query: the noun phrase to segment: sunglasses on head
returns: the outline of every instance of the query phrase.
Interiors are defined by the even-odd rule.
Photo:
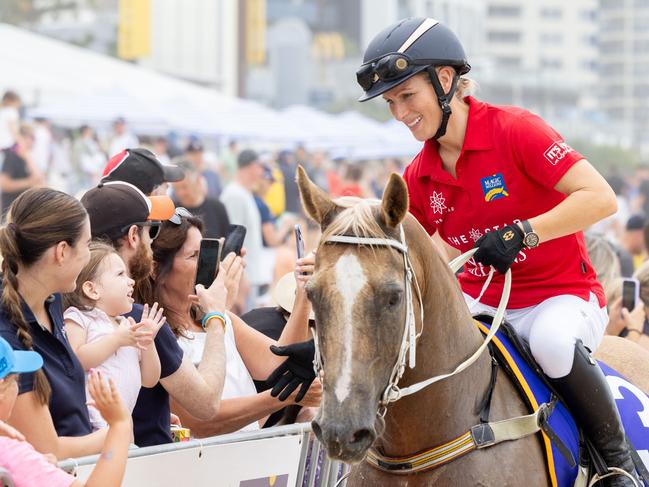
[[[125,226],[120,229],[121,232],[126,232],[133,225],[140,227],[149,227],[149,235],[152,241],[156,239],[159,235],[161,230],[161,226],[162,222],[160,221],[155,220],[151,221],[141,222],[136,222]]]
[[[180,225],[182,222],[182,218],[188,218],[194,216],[190,211],[183,207],[177,207],[173,215],[169,219],[170,222],[176,225]]]
[[[402,53],[389,53],[375,60],[364,63],[356,73],[357,81],[364,91],[368,91],[376,82],[381,81],[387,82],[398,79],[411,73],[414,66],[436,65],[444,63],[440,60],[426,59],[414,60]]]

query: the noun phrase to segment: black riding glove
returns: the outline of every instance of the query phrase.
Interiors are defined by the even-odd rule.
[[[517,256],[524,246],[523,240],[524,234],[518,225],[514,224],[495,231],[488,232],[477,240],[475,246],[479,248],[474,255],[474,260],[486,266],[492,266],[501,273],[505,273],[510,268]]]
[[[271,391],[271,396],[276,397],[279,395],[279,400],[285,401],[301,383],[300,390],[296,397],[295,402],[298,402],[302,400],[316,376],[313,365],[315,350],[314,339],[311,340],[280,347],[273,345],[269,348],[275,355],[288,357],[282,364],[273,371],[266,381],[266,384],[273,387]]]

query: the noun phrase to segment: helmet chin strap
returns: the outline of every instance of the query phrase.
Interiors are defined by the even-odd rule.
[[[435,68],[431,66],[427,70],[432,84],[438,99],[438,103],[442,111],[442,119],[439,128],[432,138],[436,140],[445,135],[449,119],[452,112],[450,103],[455,93],[459,78],[458,74],[454,75],[450,89],[448,93],[445,93],[438,78]]]

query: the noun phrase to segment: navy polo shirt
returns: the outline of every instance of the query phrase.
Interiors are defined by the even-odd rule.
[[[23,301],[23,314],[29,326],[33,342],[33,349],[41,355],[44,361],[43,370],[50,384],[52,391],[49,406],[50,413],[58,436],[83,436],[92,432],[86,404],[85,383],[85,372],[68,342],[64,327],[61,297],[58,293],[48,297],[45,306],[52,324],[52,332],[42,328],[29,307]],[[17,334],[17,327],[9,320],[3,308],[0,308],[0,334],[15,350],[26,350]],[[19,376],[19,395],[34,390],[34,373],[26,373]]]
[[[142,387],[132,414],[134,429],[135,444],[142,447],[168,443],[172,442],[170,427],[170,404],[169,395],[159,381],[153,388]],[[156,335],[155,344],[161,366],[161,378],[168,377],[177,371],[182,363],[183,353],[169,325],[166,322]],[[141,320],[143,308],[141,304],[134,304],[132,311],[124,316],[131,317],[137,322]]]

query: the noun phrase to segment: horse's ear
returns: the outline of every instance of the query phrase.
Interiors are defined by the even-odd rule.
[[[298,165],[296,176],[298,186],[303,206],[309,216],[324,228],[329,224],[335,211],[338,207],[327,194],[310,180],[306,172],[302,166]]]
[[[409,205],[408,190],[405,182],[402,177],[393,172],[390,177],[383,195],[381,209],[383,219],[386,226],[394,228],[400,224],[407,214]]]

